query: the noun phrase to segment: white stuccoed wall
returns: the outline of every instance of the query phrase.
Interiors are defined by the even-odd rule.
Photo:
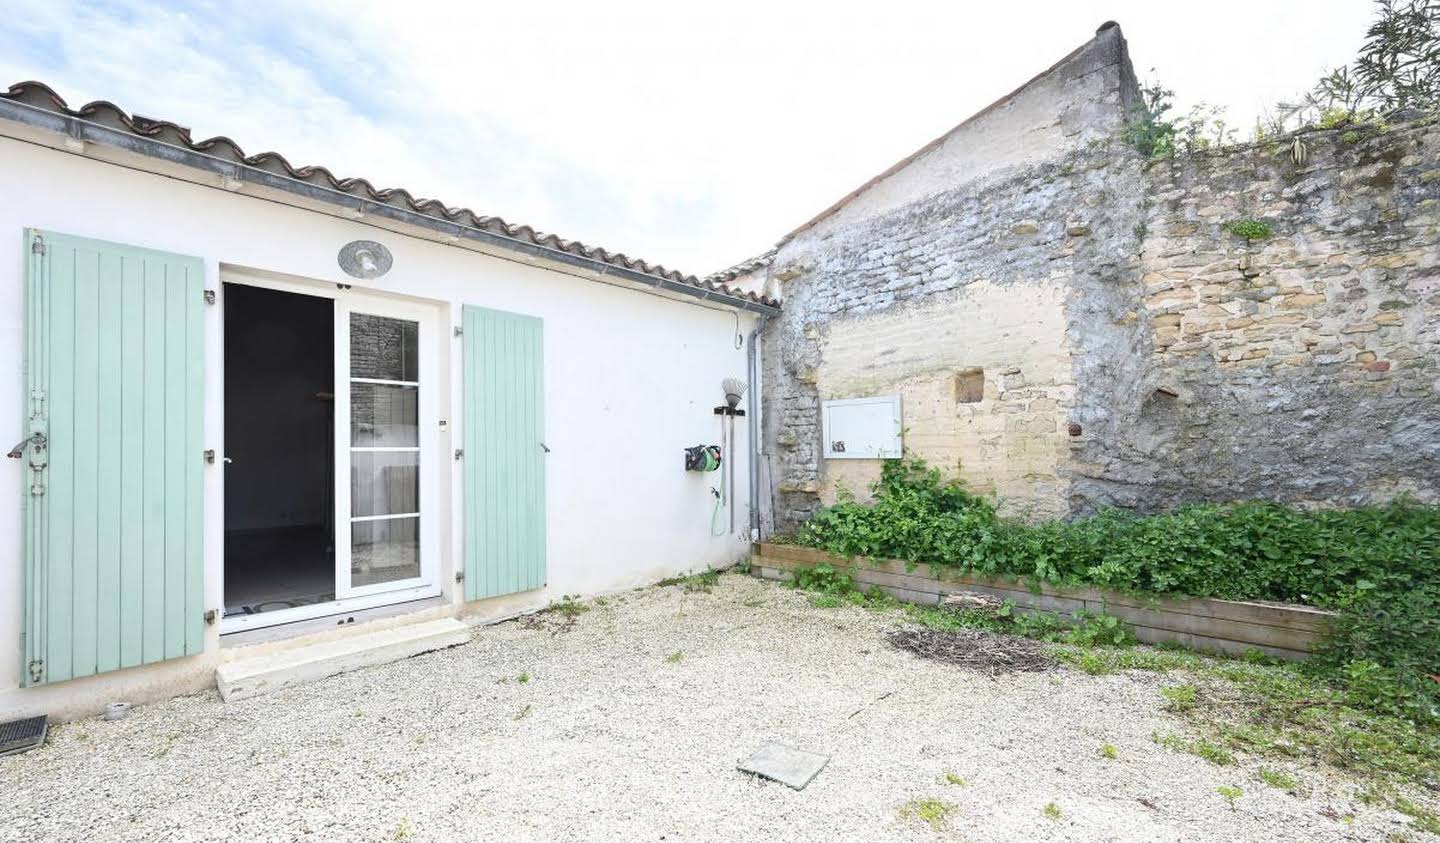
[[[747,425],[736,423],[736,533],[719,539],[710,535],[713,476],[683,472],[683,447],[719,441],[720,380],[746,375],[746,351],[735,347],[735,315],[384,230],[365,224],[135,170],[0,136],[0,365],[0,438],[20,439],[24,324],[22,230],[31,227],[203,257],[207,288],[219,290],[221,265],[382,291],[435,303],[444,310],[441,373],[450,382],[439,412],[451,424],[438,445],[448,477],[441,570],[446,605],[439,613],[498,618],[572,594],[588,595],[639,586],[676,573],[732,563],[748,553]],[[448,337],[465,303],[529,314],[544,318],[547,466],[548,588],[464,606],[454,576],[464,541],[454,510],[462,490],[461,465],[448,458],[463,436],[458,367],[461,340]],[[145,700],[207,686],[222,655],[217,627],[208,627],[205,655],[32,689],[19,689],[22,612],[21,462],[0,459],[0,719],[43,710],[64,718],[97,712],[110,699]],[[223,467],[205,467],[206,608],[222,605]],[[223,455],[221,306],[207,307],[205,445]],[[374,283],[345,276],[335,263],[338,248],[353,239],[376,239],[394,252],[394,269]],[[748,336],[756,317],[740,314],[740,331]]]

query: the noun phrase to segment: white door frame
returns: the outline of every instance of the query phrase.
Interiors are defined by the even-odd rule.
[[[286,279],[223,268],[220,276],[223,308],[223,284],[232,283],[330,299],[335,302],[335,392],[334,413],[336,533],[336,600],[250,615],[222,616],[219,633],[226,634],[440,596],[441,519],[440,476],[446,466],[440,455],[438,396],[447,385],[440,383],[440,341],[442,314],[440,306],[368,291],[338,288],[333,284]],[[349,314],[353,311],[416,321],[420,324],[419,341],[420,542],[421,576],[410,580],[350,588],[350,523]],[[223,608],[223,554],[222,550],[222,604]]]
[[[437,356],[438,308],[360,293],[341,291],[335,301],[335,405],[337,417],[334,436],[336,476],[336,598],[342,600],[431,587],[438,595],[438,512],[431,502],[438,500],[437,474],[440,469],[436,456],[439,418],[436,403],[438,369]],[[350,526],[360,519],[353,516],[350,484],[352,449],[349,410],[351,405],[350,328],[351,315],[357,313],[416,322],[418,326],[418,408],[419,506],[415,515],[419,520],[420,576],[410,579],[359,586],[352,585]],[[343,407],[348,415],[342,425],[338,417]],[[398,449],[366,448],[371,451],[402,450]],[[363,520],[377,520],[385,516],[373,516]]]

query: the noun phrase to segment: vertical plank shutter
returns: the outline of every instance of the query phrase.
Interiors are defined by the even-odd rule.
[[[25,685],[55,682],[198,653],[203,649],[203,555],[202,551],[203,267],[199,259],[28,229],[26,306],[25,531]]]
[[[464,385],[464,463],[465,595],[470,600],[537,589],[546,583],[545,458],[543,396],[543,323],[539,318],[468,306],[463,309]]]

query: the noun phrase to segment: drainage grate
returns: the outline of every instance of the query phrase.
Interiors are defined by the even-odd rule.
[[[40,716],[0,723],[0,755],[22,752],[43,744],[46,735],[48,723],[48,715]]]

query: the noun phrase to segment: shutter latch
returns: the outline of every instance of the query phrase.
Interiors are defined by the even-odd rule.
[[[23,458],[26,446],[33,443],[37,449],[44,448],[47,440],[44,434],[37,431],[19,442],[5,455],[10,459],[19,459]]]
[[[28,665],[32,684],[41,682],[44,676],[44,665],[43,660],[32,660]]]

